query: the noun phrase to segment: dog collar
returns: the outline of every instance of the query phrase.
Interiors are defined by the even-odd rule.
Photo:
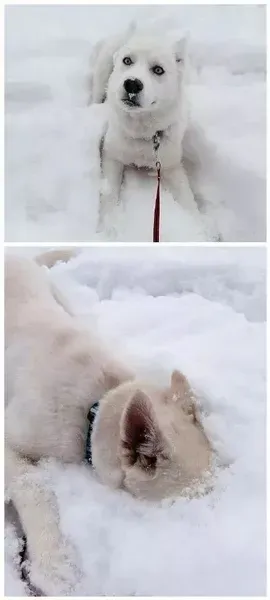
[[[85,458],[89,465],[92,465],[92,443],[91,445],[93,427],[96,416],[99,406],[99,402],[95,402],[91,407],[89,410],[87,417],[88,423],[89,421],[86,441],[85,454]]]

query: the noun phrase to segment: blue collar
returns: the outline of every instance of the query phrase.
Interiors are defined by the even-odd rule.
[[[92,446],[91,442],[92,434],[93,427],[96,415],[98,411],[99,406],[99,402],[95,402],[90,408],[88,413],[87,418],[89,422],[86,440],[85,454],[85,458],[89,465],[92,465]]]

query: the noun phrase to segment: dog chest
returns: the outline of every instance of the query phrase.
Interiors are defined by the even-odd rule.
[[[141,168],[154,169],[157,158],[161,163],[163,168],[172,168],[180,163],[182,156],[182,149],[181,140],[174,136],[162,135],[158,152],[158,156],[154,153],[153,139],[139,139],[129,138],[114,131],[108,129],[104,142],[103,152],[112,159],[120,162],[126,166],[134,166]]]

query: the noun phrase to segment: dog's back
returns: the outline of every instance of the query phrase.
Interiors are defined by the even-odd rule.
[[[10,336],[25,316],[31,313],[31,305],[44,305],[45,302],[51,304],[52,300],[49,283],[40,267],[32,260],[22,257],[7,255],[5,262],[5,336],[6,346],[9,342]]]
[[[35,318],[36,311],[41,312],[45,310],[58,311],[60,306],[64,308],[65,312],[70,314],[70,310],[67,302],[60,290],[50,280],[46,275],[42,266],[51,267],[60,260],[66,262],[75,254],[72,249],[62,249],[58,250],[53,250],[39,255],[33,259],[8,254],[5,259],[5,341],[7,346],[11,334],[19,327]]]

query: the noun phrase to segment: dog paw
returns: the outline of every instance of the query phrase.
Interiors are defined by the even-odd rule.
[[[110,223],[108,218],[100,218],[97,225],[96,229],[96,233],[99,234],[103,234],[103,240],[101,241],[106,241],[108,240],[113,241],[117,239],[117,231],[115,226]]]
[[[109,240],[110,241],[115,241],[117,238],[117,232],[116,228],[112,225],[106,225],[102,224],[98,225],[96,231],[96,233],[101,235],[102,233],[102,239],[100,240],[105,242]]]
[[[103,233],[104,229],[103,221],[100,218],[97,223],[96,229],[96,233]]]
[[[43,555],[31,563],[29,576],[31,583],[35,585],[35,586],[48,596],[70,596],[83,577],[80,569],[77,565],[74,549],[67,543],[65,545],[56,549],[48,555]]]
[[[105,178],[104,178],[101,183],[100,194],[101,196],[106,197],[110,197],[112,194],[112,189],[107,179]]]
[[[117,238],[117,232],[116,228],[112,225],[110,225],[106,227],[105,230],[106,237],[111,241],[115,241]]]

